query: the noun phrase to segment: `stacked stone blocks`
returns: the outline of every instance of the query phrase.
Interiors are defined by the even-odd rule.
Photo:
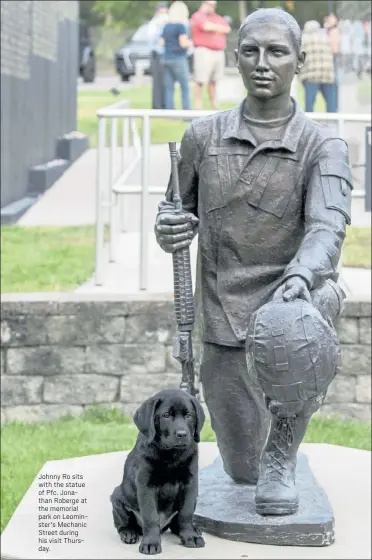
[[[142,401],[162,388],[180,386],[180,366],[172,355],[172,339],[176,331],[172,301],[148,296],[133,302],[124,296],[106,296],[87,294],[39,294],[19,296],[12,294],[3,296],[1,307],[1,362],[2,422],[15,420],[28,421],[50,420],[68,414],[78,414],[91,405],[117,406],[129,417]],[[371,406],[371,302],[346,302],[344,313],[337,323],[337,329],[342,346],[341,374],[332,382],[322,413],[339,415],[343,417],[370,420]],[[199,340],[194,341],[197,372],[199,368],[200,352]]]

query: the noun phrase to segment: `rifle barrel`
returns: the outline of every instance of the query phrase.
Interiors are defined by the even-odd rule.
[[[179,181],[178,172],[178,157],[176,145],[176,142],[169,142],[169,150],[171,162],[171,171],[172,183],[173,199],[174,205],[175,203],[176,212],[182,212],[182,203],[180,195]]]
[[[194,384],[194,363],[192,347],[192,338],[191,334],[194,326],[195,318],[194,300],[192,286],[192,275],[190,257],[190,248],[186,247],[172,254],[173,264],[174,288],[174,303],[176,319],[178,327],[178,335],[174,341],[173,355],[182,365],[182,375],[181,388],[185,389],[193,395],[197,394]],[[180,194],[178,171],[178,156],[175,142],[169,142],[169,150],[171,161],[171,182],[175,209],[177,213],[182,212],[182,200]]]

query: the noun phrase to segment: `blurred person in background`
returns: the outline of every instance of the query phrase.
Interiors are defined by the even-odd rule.
[[[182,100],[182,106],[184,110],[190,110],[189,77],[189,69],[187,55],[191,42],[188,36],[188,28],[189,12],[185,3],[177,0],[171,4],[168,13],[168,21],[164,27],[159,44],[164,47],[164,91],[165,109],[174,109],[174,94],[176,81],[180,84]]]
[[[351,23],[349,19],[340,19],[339,23],[340,45],[340,57],[341,67],[344,73],[349,73],[352,69],[351,39]]]
[[[213,109],[217,109],[216,96],[216,85],[219,80],[223,78],[225,62],[226,35],[232,30],[226,19],[215,13],[217,2],[213,0],[206,0],[201,5],[198,11],[194,13],[191,19],[191,34],[194,47],[194,70],[195,92],[195,105],[196,109],[202,109],[202,91],[203,85],[207,85],[210,101]]]
[[[327,32],[331,45],[334,58],[338,57],[340,50],[340,36],[338,26],[338,21],[337,17],[333,14],[328,14],[324,19],[324,27]]]
[[[160,39],[163,29],[168,20],[168,6],[166,2],[161,2],[157,5],[155,13],[149,24],[149,34],[152,40],[151,61],[152,87],[152,109],[164,109],[164,83],[163,54],[163,48],[161,44]]]
[[[306,53],[306,59],[298,79],[303,83],[305,91],[305,112],[313,112],[315,101],[318,91],[321,92],[326,103],[327,112],[332,113],[337,112],[337,90],[335,82],[335,74],[333,56],[331,43],[327,33],[322,30],[318,21],[312,20],[305,23],[302,38],[302,48]]]
[[[335,79],[335,91],[336,109],[336,113],[338,110],[338,91],[340,79],[340,36],[338,26],[338,21],[337,17],[333,14],[328,14],[324,19],[324,28],[327,33],[331,45],[334,65]]]
[[[365,17],[363,24],[364,30],[364,63],[363,67],[365,72],[371,73],[371,14]]]
[[[362,77],[363,68],[364,38],[364,29],[362,21],[352,18],[351,21],[351,49],[353,60],[353,70],[356,74],[358,78]]]

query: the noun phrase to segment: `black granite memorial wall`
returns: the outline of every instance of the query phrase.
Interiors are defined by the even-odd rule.
[[[2,0],[1,5],[1,209],[13,203],[22,205],[22,201],[29,195],[29,173],[33,166],[49,163],[57,158],[57,139],[65,134],[76,130],[77,106],[77,90],[78,55],[79,51],[78,0],[58,1]]]

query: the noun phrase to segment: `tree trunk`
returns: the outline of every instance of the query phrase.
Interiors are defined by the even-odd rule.
[[[247,17],[247,13],[246,4],[245,0],[239,0],[238,4],[239,6],[239,17],[241,22]]]

